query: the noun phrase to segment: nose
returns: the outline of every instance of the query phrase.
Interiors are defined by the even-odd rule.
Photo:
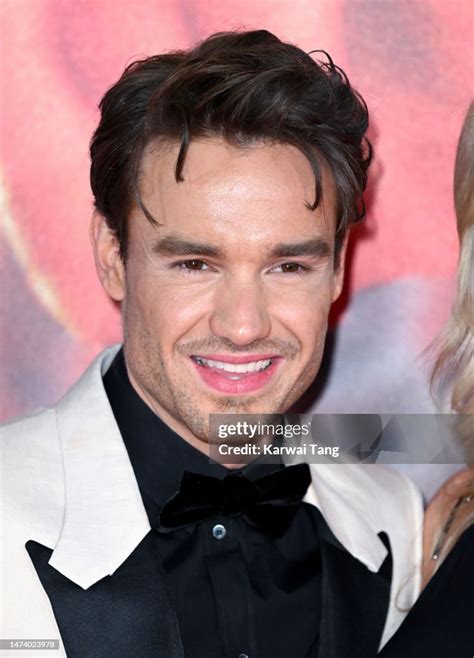
[[[255,280],[239,280],[235,278],[227,281],[215,291],[214,305],[210,320],[210,329],[214,336],[228,339],[236,345],[244,346],[252,343],[257,340],[267,338],[271,331],[271,321],[267,306],[266,294],[261,283]]]

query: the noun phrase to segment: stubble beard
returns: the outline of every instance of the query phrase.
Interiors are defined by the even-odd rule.
[[[166,360],[159,348],[155,348],[145,359],[140,359],[139,365],[134,361],[134,378],[140,388],[146,392],[146,401],[150,406],[152,401],[159,403],[151,407],[160,416],[160,406],[164,409],[168,414],[185,427],[200,441],[208,443],[210,434],[210,421],[209,414],[233,414],[273,413],[275,409],[282,409],[284,397],[276,395],[269,399],[267,394],[264,401],[253,396],[214,396],[210,394],[206,394],[206,403],[209,413],[204,413],[202,409],[203,405],[197,403],[196,398],[186,386],[185,382],[178,379],[172,384],[166,373]],[[286,409],[291,405],[285,405]]]
[[[301,396],[311,384],[319,369],[324,346],[325,336],[324,331],[304,371],[299,374],[290,390],[285,390],[280,384],[279,389],[272,394],[266,393],[261,396],[215,396],[210,393],[205,395],[208,413],[203,413],[201,404],[196,401],[196,397],[189,388],[190,377],[177,376],[173,382],[167,374],[171,370],[161,348],[147,331],[142,330],[137,341],[137,332],[133,332],[135,339],[127,331],[124,323],[124,346],[125,358],[129,372],[138,388],[137,392],[159,417],[163,415],[163,409],[174,419],[186,428],[201,442],[209,443],[210,431],[209,413],[218,414],[277,414],[286,412]]]

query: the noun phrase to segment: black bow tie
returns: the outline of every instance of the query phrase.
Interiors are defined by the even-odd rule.
[[[311,482],[310,470],[307,464],[299,464],[283,468],[271,474],[252,481],[242,474],[231,473],[220,479],[185,471],[183,475],[179,491],[171,497],[161,510],[159,522],[159,531],[166,532],[190,525],[219,514],[227,516],[235,516],[242,514],[249,523],[258,526],[280,536],[291,520]]]

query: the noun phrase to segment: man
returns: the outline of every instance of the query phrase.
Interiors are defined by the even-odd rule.
[[[98,274],[107,294],[121,305],[125,345],[104,351],[58,405],[3,429],[4,473],[4,638],[61,638],[61,656],[257,657],[369,657],[393,634],[418,593],[416,565],[420,557],[421,502],[415,490],[398,474],[374,466],[265,464],[260,458],[241,468],[208,460],[210,413],[282,413],[291,407],[314,380],[321,360],[330,306],[341,292],[349,224],[363,215],[361,199],[371,158],[365,104],[331,60],[321,63],[265,31],[214,35],[192,50],[153,57],[131,65],[101,101],[101,121],[91,143],[91,180],[96,209],[89,228]]]

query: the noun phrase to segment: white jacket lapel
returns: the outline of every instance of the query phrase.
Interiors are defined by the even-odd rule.
[[[66,508],[62,530],[49,564],[75,583],[86,589],[105,576],[113,573],[131,553],[149,531],[150,527],[130,461],[103,387],[102,375],[107,369],[120,346],[114,346],[98,357],[75,385],[57,406],[57,423],[62,447],[64,464]]]

